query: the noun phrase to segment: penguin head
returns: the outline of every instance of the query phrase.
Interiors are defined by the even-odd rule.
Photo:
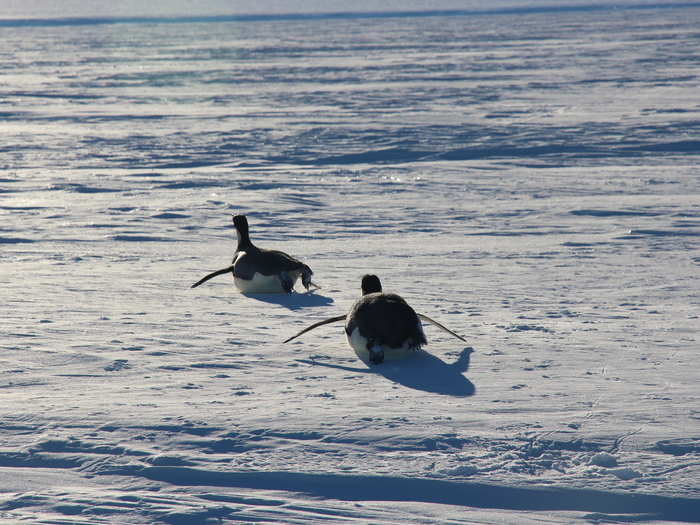
[[[249,235],[249,230],[248,223],[247,219],[245,215],[234,215],[232,219],[234,226],[236,230],[238,241],[240,247],[240,243],[246,244],[250,242]]]
[[[376,275],[371,274],[367,274],[362,277],[361,287],[363,296],[370,293],[382,292],[382,288],[381,283],[379,279]]]
[[[247,219],[245,215],[234,215],[232,219],[234,226],[238,231],[243,232],[248,232],[248,223]]]

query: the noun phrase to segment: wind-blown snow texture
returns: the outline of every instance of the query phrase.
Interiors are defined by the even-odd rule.
[[[37,523],[425,523],[700,522],[700,393],[697,367],[700,251],[700,6],[636,5],[457,12],[300,18],[125,20],[120,23],[5,20],[0,28],[0,280],[3,308],[0,324],[0,520]],[[315,321],[347,312],[365,272],[377,273],[390,292],[469,339],[468,348],[428,324],[426,351],[406,361],[368,367],[348,349],[341,324],[322,327],[285,346],[280,342]],[[247,213],[254,243],[289,252],[311,265],[321,289],[312,294],[245,297],[223,276],[190,290],[202,275],[228,264],[236,242],[229,216]]]

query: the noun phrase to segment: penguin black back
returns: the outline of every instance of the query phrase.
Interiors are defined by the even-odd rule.
[[[356,301],[347,316],[345,330],[349,338],[357,328],[362,337],[366,339],[369,345],[387,346],[391,348],[399,348],[405,345],[416,348],[427,344],[418,316],[403,298],[396,294],[390,293],[383,293],[380,280],[376,275],[365,275],[362,279],[362,288],[363,296]]]

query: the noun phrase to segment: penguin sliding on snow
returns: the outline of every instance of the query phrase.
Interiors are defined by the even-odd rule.
[[[353,305],[348,314],[334,317],[315,323],[283,342],[286,343],[317,327],[339,321],[345,320],[345,330],[348,342],[358,356],[363,360],[379,365],[386,359],[399,359],[413,354],[427,343],[420,320],[431,323],[466,343],[466,340],[429,317],[415,312],[400,296],[390,293],[383,293],[379,278],[375,275],[364,275],[361,285],[363,295]]]
[[[318,286],[311,282],[312,271],[307,265],[283,252],[258,248],[250,241],[248,221],[245,215],[235,215],[232,220],[237,233],[238,244],[231,265],[220,270],[210,273],[191,286],[195,288],[212,278],[227,273],[232,273],[236,287],[243,293],[290,293],[299,277],[307,291],[313,286],[318,289]]]

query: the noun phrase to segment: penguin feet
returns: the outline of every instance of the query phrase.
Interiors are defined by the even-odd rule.
[[[368,347],[369,355],[369,361],[373,364],[377,365],[384,362],[384,353],[383,349],[375,350]]]
[[[295,279],[290,276],[288,272],[282,271],[279,275],[280,284],[284,292],[291,295],[294,285]]]

